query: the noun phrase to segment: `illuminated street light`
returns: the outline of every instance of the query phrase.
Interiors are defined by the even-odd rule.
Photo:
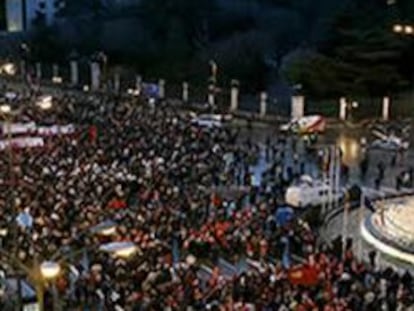
[[[3,114],[7,114],[11,113],[11,106],[9,105],[1,105],[0,108],[0,112],[5,113]]]
[[[14,75],[16,72],[16,68],[14,64],[10,63],[6,63],[0,67],[0,73],[4,73],[8,75]]]
[[[414,33],[414,29],[413,26],[409,25],[406,25],[404,28],[405,35],[406,34],[412,34]]]
[[[396,33],[402,33],[404,29],[404,27],[402,26],[403,25],[397,24],[393,26],[393,31]]]
[[[393,32],[400,34],[411,35],[413,35],[414,33],[414,28],[412,25],[406,24],[407,25],[399,24],[395,24],[393,27]]]
[[[59,264],[55,262],[49,261],[44,261],[40,266],[40,270],[43,277],[48,280],[54,279],[59,275],[61,268]]]
[[[2,228],[4,229],[0,229],[0,237],[4,237],[7,236],[8,230],[7,228]]]

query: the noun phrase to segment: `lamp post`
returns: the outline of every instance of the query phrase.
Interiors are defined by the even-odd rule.
[[[20,46],[20,57],[21,55],[20,66],[21,75],[22,77],[24,83],[26,79],[26,73],[27,73],[29,57],[31,52],[30,48],[27,43],[22,43]]]
[[[55,281],[61,271],[61,267],[59,263],[51,261],[45,261],[40,264],[40,271],[42,278],[46,281],[50,281],[52,284],[53,306],[53,310],[56,311],[60,310],[58,300],[58,295],[57,290],[55,285]]]
[[[407,37],[414,36],[414,25],[410,24],[394,24],[392,28],[392,30],[395,34],[400,35]],[[412,100],[414,103],[414,88],[412,91]],[[412,82],[414,86],[414,75],[413,77],[413,81]]]

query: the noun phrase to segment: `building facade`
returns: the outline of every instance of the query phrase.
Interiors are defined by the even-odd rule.
[[[35,20],[41,16],[47,25],[53,23],[57,10],[56,3],[61,3],[54,0],[0,0],[1,4],[0,9],[0,31],[11,32],[20,32],[30,30]]]

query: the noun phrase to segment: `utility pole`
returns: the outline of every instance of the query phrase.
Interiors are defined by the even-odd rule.
[[[336,151],[335,153],[336,147],[332,145],[329,149],[329,175],[329,179],[328,198],[328,210],[332,210],[333,196],[334,179],[335,169],[334,171],[336,160]]]

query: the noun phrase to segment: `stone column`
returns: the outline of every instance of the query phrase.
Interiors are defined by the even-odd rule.
[[[26,62],[23,60],[21,60],[20,63],[20,73],[23,78],[27,77],[26,76]]]
[[[119,93],[120,91],[120,75],[117,71],[114,75],[114,91],[115,93]]]
[[[239,84],[237,80],[232,80],[231,85],[231,90],[230,107],[230,111],[233,112],[237,111],[238,110],[239,98]]]
[[[341,97],[339,103],[339,118],[341,121],[345,121],[347,117],[347,102],[345,97]]]
[[[182,87],[182,100],[185,104],[186,103],[189,101],[189,86],[188,82],[183,82]]]
[[[260,117],[265,117],[267,112],[267,104],[268,96],[266,92],[261,92],[260,97]]]
[[[137,75],[135,79],[135,88],[139,93],[140,94],[141,94],[142,84],[142,77],[139,75]]]
[[[160,99],[164,99],[165,97],[165,80],[161,79],[160,79],[158,83],[159,93],[159,97]]]
[[[291,105],[291,118],[294,119],[301,118],[304,116],[305,100],[304,96],[298,95],[294,95],[296,96],[292,96]]]
[[[383,121],[387,121],[389,120],[390,106],[390,98],[386,96],[386,97],[383,98],[382,107],[382,117]]]
[[[59,66],[57,64],[53,64],[52,69],[52,79],[55,78],[59,77]]]
[[[98,62],[93,62],[90,64],[91,70],[91,89],[92,91],[96,91],[99,90],[100,86],[100,80],[101,70]]]
[[[41,63],[39,62],[37,62],[35,66],[36,68],[36,78],[39,82],[41,80],[42,76],[42,70]]]
[[[214,106],[215,104],[215,88],[214,84],[210,84],[208,88],[208,102],[209,106]]]
[[[74,85],[78,85],[79,81],[79,77],[78,64],[76,60],[72,60],[71,62],[70,60],[70,66],[71,84]]]

